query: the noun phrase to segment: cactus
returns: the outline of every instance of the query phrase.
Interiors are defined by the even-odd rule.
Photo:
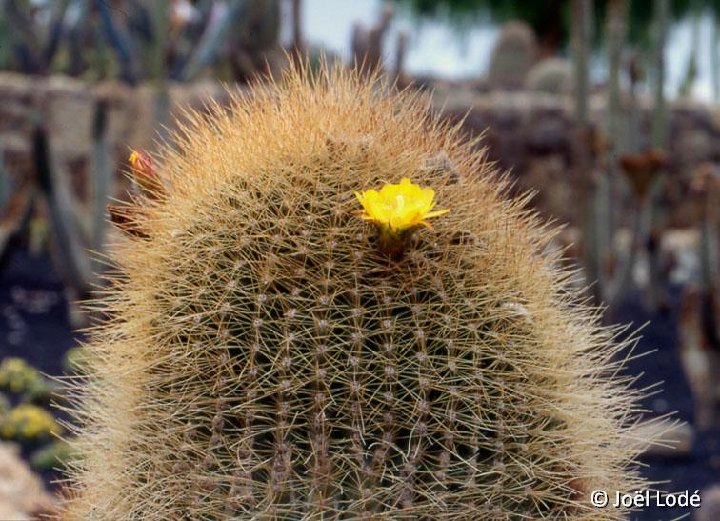
[[[53,60],[59,48],[64,30],[64,19],[71,0],[61,0],[56,3],[54,11],[52,13],[52,19],[50,23],[50,28],[45,49],[43,51],[43,61],[47,71],[51,68]]]
[[[79,456],[66,441],[56,440],[48,445],[33,452],[30,458],[31,465],[33,469],[41,471],[46,471],[58,468],[64,468],[73,461],[78,459]]]
[[[108,317],[89,333],[88,379],[76,389],[78,428],[72,444],[84,458],[73,465],[71,493],[64,504],[66,519],[535,519],[622,520],[624,509],[593,509],[587,495],[593,489],[629,491],[643,484],[630,465],[639,450],[631,425],[639,414],[626,383],[611,376],[617,370],[615,332],[598,326],[596,313],[575,303],[581,297],[568,286],[569,273],[555,269],[557,259],[541,252],[553,234],[524,206],[528,199],[506,200],[507,184],[459,129],[432,116],[429,101],[409,92],[391,93],[387,84],[362,81],[362,72],[331,68],[310,76],[306,64],[289,71],[280,82],[261,85],[206,118],[197,113],[155,163],[167,190],[157,197],[138,197],[136,219],[144,234],[124,234],[111,250],[116,266],[108,291],[94,305]],[[434,191],[439,210],[429,226],[403,231],[404,249],[390,256],[379,249],[377,225],[362,218],[356,194],[407,178]],[[453,171],[423,167],[435,157],[447,157]]]
[[[292,30],[292,51],[297,56],[304,56],[306,52],[306,47],[302,24],[302,0],[291,0],[291,14],[290,14]]]
[[[651,146],[658,148],[663,148],[667,147],[668,127],[667,102],[664,89],[666,70],[665,48],[667,43],[670,11],[669,0],[655,0],[653,11],[653,64],[654,68],[652,82],[653,100],[654,100],[651,125]]]
[[[34,188],[31,182],[25,182],[9,198],[8,202],[2,209],[2,215],[0,215],[0,259],[4,259],[8,251],[9,240],[24,228],[25,228],[32,215]],[[7,177],[6,172],[2,170],[2,166],[0,163],[0,175],[2,178],[2,182],[7,188]]]
[[[2,419],[11,409],[11,403],[8,397],[4,393],[0,392],[0,422]]]
[[[108,44],[113,50],[120,65],[120,75],[123,81],[131,85],[135,85],[138,81],[139,73],[137,72],[138,66],[136,62],[136,57],[133,55],[129,36],[115,19],[113,12],[112,6],[103,0],[94,0],[93,6],[98,12],[101,24],[102,33]]]
[[[37,386],[37,383],[43,376],[34,368],[27,363],[24,359],[16,357],[9,357],[2,360],[0,364],[0,390],[3,390],[18,394],[24,393]]]
[[[400,30],[397,35],[396,42],[393,74],[396,82],[401,89],[409,84],[406,72],[406,59],[408,47],[409,33],[404,30]]]
[[[720,257],[720,246],[718,242],[718,226],[719,216],[715,205],[720,189],[720,174],[712,163],[703,163],[693,172],[692,193],[702,201],[702,221],[698,256],[700,260],[698,301],[696,334],[699,338],[705,367],[711,376],[716,374],[720,363],[720,325],[718,313],[720,282],[719,284],[718,261]],[[698,400],[698,409],[703,408],[705,413],[699,416],[707,428],[713,423],[720,424],[717,413],[720,396],[716,389],[717,385],[714,378],[710,378],[707,387],[701,390],[702,399]]]
[[[492,88],[517,89],[523,87],[523,82],[528,72],[536,62],[538,53],[536,37],[531,27],[521,21],[513,21],[504,25],[499,36],[491,55],[488,72],[488,80]]]
[[[718,27],[719,22],[717,14],[712,17],[712,34],[710,39],[711,43],[710,48],[710,54],[712,95],[713,102],[717,104],[720,102],[720,55],[718,47],[720,44],[720,31]]]
[[[38,195],[46,202],[55,241],[54,260],[66,281],[67,288],[71,295],[71,316],[74,316],[75,298],[85,297],[96,281],[101,262],[96,255],[90,254],[88,248],[99,251],[105,239],[105,217],[106,207],[112,188],[112,164],[107,136],[109,104],[107,99],[101,98],[96,101],[93,128],[93,153],[92,157],[93,173],[91,189],[92,199],[89,205],[81,204],[73,192],[68,177],[56,168],[48,132],[44,125],[38,124],[33,134],[33,152],[38,179]]]
[[[202,36],[192,54],[177,75],[177,78],[186,81],[194,79],[204,68],[212,62],[223,43],[229,31],[241,16],[245,14],[246,0],[234,0],[226,4],[214,3],[208,23]]]
[[[281,49],[279,41],[282,16],[281,2],[277,0],[246,0],[241,13],[233,24],[233,29],[228,39],[228,44],[231,50],[228,57],[232,69],[233,79],[238,82],[244,82],[258,74],[277,73],[283,62]]]
[[[268,50],[277,46],[280,29],[281,9],[279,0],[245,0],[242,15],[234,29],[235,34],[232,42],[250,50]]]
[[[634,274],[637,262],[642,258],[647,258],[651,236],[651,212],[654,195],[654,188],[660,175],[668,160],[667,155],[664,151],[657,149],[651,149],[635,154],[624,154],[619,159],[619,165],[634,197],[634,213],[631,244],[627,257],[618,270],[618,272],[612,279],[608,280],[606,297],[610,306],[614,305],[621,301],[634,286]]]
[[[525,88],[532,91],[541,92],[558,95],[559,94],[569,94],[572,90],[572,77],[573,71],[572,66],[567,60],[560,58],[550,58],[540,62],[531,68],[525,80]]]
[[[27,363],[24,359],[16,357],[9,357],[2,360],[0,364],[0,390],[19,395],[22,401],[41,404],[47,404],[50,400],[56,390],[59,390],[58,385],[54,383],[36,369]]]
[[[652,89],[654,99],[651,126],[651,146],[658,149],[667,149],[669,137],[669,120],[667,102],[664,89],[665,79],[667,72],[665,49],[667,44],[670,19],[670,0],[656,0],[653,11],[654,23],[654,47],[653,51],[654,73]],[[646,297],[646,306],[653,311],[661,299],[662,282],[657,251],[649,251],[649,282]],[[660,197],[655,197],[651,203],[649,220],[653,229],[658,230],[662,228],[666,210],[663,206]],[[666,174],[662,170],[652,189],[654,194],[660,194],[665,190]]]
[[[11,34],[9,25],[10,25],[4,9],[0,9],[0,40],[7,41],[10,39]],[[0,46],[0,70],[5,70],[10,67],[12,58],[11,51],[8,45]],[[4,7],[4,2],[0,0],[0,7]]]
[[[384,41],[390,27],[391,22],[394,15],[394,9],[391,3],[384,3],[383,7],[380,13],[379,18],[375,24],[369,27],[365,26],[362,22],[357,22],[353,25],[351,37],[351,49],[352,61],[351,66],[359,69],[367,74],[383,68],[383,53]]]
[[[607,158],[617,158],[627,144],[626,136],[629,121],[624,115],[621,105],[621,74],[622,56],[627,34],[627,3],[623,0],[611,0],[608,4],[608,9],[605,33],[607,48],[608,70],[607,107],[604,124],[607,135],[611,136],[608,141]],[[616,217],[618,193],[618,168],[615,160],[607,160],[605,182],[602,187],[604,194],[599,194],[598,217],[599,223],[604,223],[599,229],[598,233],[602,234],[601,242],[607,252],[608,265],[612,266],[616,263],[615,241]],[[607,270],[603,270],[603,286],[604,296],[607,300],[608,283],[611,276]]]
[[[593,0],[572,0],[571,5],[572,15],[575,22],[572,27],[572,41],[575,127],[573,149],[574,160],[580,183],[579,196],[582,206],[583,251],[583,262],[586,274],[587,282],[591,283],[590,294],[594,304],[599,305],[602,301],[605,279],[603,269],[603,251],[609,246],[603,243],[602,201],[605,181],[596,170],[592,160],[593,131],[589,119],[590,76],[589,63],[593,29],[593,20],[592,16]]]
[[[51,414],[43,408],[30,404],[21,404],[8,412],[2,419],[0,423],[0,438],[25,442],[31,442],[48,439],[55,434],[59,434],[62,430]]]
[[[37,170],[40,189],[47,203],[55,237],[57,252],[54,259],[64,274],[70,288],[79,295],[88,291],[94,280],[95,275],[91,265],[91,261],[84,248],[83,241],[82,227],[75,215],[77,204],[68,182],[57,169],[53,168],[53,164],[47,130],[42,125],[38,125],[33,135],[33,153]]]
[[[720,351],[720,330],[717,311],[719,298],[717,294],[720,287],[718,276],[717,262],[719,257],[718,249],[718,219],[716,210],[712,208],[713,202],[709,202],[710,196],[718,193],[717,186],[718,180],[714,179],[715,187],[708,187],[705,205],[701,236],[700,253],[701,263],[701,281],[703,304],[703,325],[704,335],[710,348],[717,352]]]
[[[68,350],[64,355],[62,363],[63,373],[67,375],[81,375],[85,373],[88,362],[88,354],[83,346],[77,346]]]
[[[41,377],[31,384],[27,391],[23,394],[21,398],[23,402],[39,405],[49,405],[53,400],[61,398],[61,395],[57,392],[63,390],[62,386],[56,383],[47,377],[41,375]]]

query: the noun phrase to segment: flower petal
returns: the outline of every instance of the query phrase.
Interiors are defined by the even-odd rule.
[[[445,214],[450,210],[431,211],[435,205],[434,199],[435,191],[431,188],[423,188],[411,182],[409,178],[405,177],[397,184],[386,184],[380,191],[374,190],[368,190],[361,193],[355,192],[356,197],[366,211],[362,215],[363,219],[372,220],[397,232],[421,225],[430,227],[424,219]]]

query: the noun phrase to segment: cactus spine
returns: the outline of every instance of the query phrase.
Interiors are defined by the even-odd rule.
[[[504,200],[505,183],[460,132],[431,116],[428,101],[362,80],[360,74],[332,68],[311,76],[303,66],[287,74],[281,83],[258,87],[247,97],[236,97],[229,111],[219,109],[207,120],[198,114],[163,154],[159,172],[167,186],[163,197],[147,198],[136,223],[145,233],[126,237],[112,248],[117,267],[109,292],[97,304],[109,317],[94,329],[89,347],[90,383],[78,389],[79,449],[84,456],[74,469],[68,519],[538,519],[614,520],[624,518],[622,509],[592,509],[586,494],[595,489],[629,491],[642,482],[629,467],[635,455],[629,424],[636,415],[632,391],[607,375],[617,367],[610,360],[622,346],[612,342],[613,332],[596,327],[596,313],[575,304],[567,279],[541,251],[552,235],[518,200]],[[406,178],[435,190],[438,205],[451,211],[411,235],[404,254],[391,259],[377,249],[376,228],[360,218],[355,193]],[[453,169],[422,167],[439,154],[447,157]]]

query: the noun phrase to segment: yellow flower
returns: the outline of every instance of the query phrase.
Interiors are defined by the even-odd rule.
[[[435,193],[432,188],[423,188],[413,183],[407,178],[403,178],[399,184],[386,184],[380,191],[374,190],[368,190],[362,193],[354,192],[364,209],[360,217],[374,222],[394,233],[399,233],[421,225],[431,227],[425,219],[445,214],[450,210],[441,210],[431,211],[436,204],[433,200]]]

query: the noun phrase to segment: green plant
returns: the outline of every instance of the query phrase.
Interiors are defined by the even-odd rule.
[[[79,201],[71,186],[71,180],[66,172],[58,168],[52,152],[52,145],[47,125],[40,123],[35,127],[32,138],[33,156],[38,179],[32,183],[33,204],[43,204],[47,209],[54,246],[51,250],[54,262],[66,285],[66,293],[70,298],[69,312],[71,321],[77,325],[85,318],[76,313],[76,300],[87,297],[96,281],[102,264],[97,254],[90,255],[89,250],[99,251],[105,239],[106,204],[111,194],[113,169],[107,137],[109,99],[103,94],[96,101],[92,129],[93,151],[92,156],[91,199],[87,205]]]
[[[65,355],[62,362],[63,372],[68,375],[79,375],[84,373],[88,364],[88,357],[87,349],[81,346],[77,346],[68,350]]]
[[[221,58],[236,63],[240,52],[245,66],[252,65],[252,69],[242,66],[238,80],[265,69],[264,57],[271,63],[277,57],[269,53],[278,46],[280,18],[280,0],[205,0],[193,3],[164,0],[119,0],[113,3],[102,0],[61,0],[39,4],[22,0],[0,0],[0,37],[9,44],[0,47],[0,69],[8,69],[30,74],[59,72],[96,79],[114,76],[131,86],[146,78],[162,83],[170,79],[193,80]]]
[[[11,408],[11,403],[7,396],[3,393],[0,393],[0,421],[2,420],[3,416],[9,412]]]
[[[14,189],[9,181],[10,177],[6,167],[4,150],[0,145],[0,259],[4,258],[8,251],[8,245],[11,238],[19,231],[25,227],[32,213],[33,194],[35,190],[32,182],[26,181]]]
[[[60,434],[61,428],[52,415],[46,410],[34,405],[28,404],[21,404],[8,412],[2,419],[0,423],[0,437],[7,439],[24,442],[48,439],[54,434]]]
[[[531,68],[525,80],[525,88],[532,91],[543,92],[556,95],[561,94],[570,94],[572,91],[572,77],[573,71],[572,66],[567,60],[560,58],[550,58],[541,61]]]
[[[383,45],[394,14],[393,8],[389,3],[385,3],[377,21],[373,26],[366,27],[361,23],[357,23],[353,26],[351,38],[351,47],[353,66],[362,70],[366,73],[370,73],[383,67]]]
[[[635,444],[633,393],[616,376],[614,331],[598,327],[596,312],[578,305],[566,273],[554,268],[557,259],[541,253],[552,235],[524,205],[528,199],[505,200],[506,184],[459,129],[432,117],[427,99],[390,92],[387,85],[361,81],[360,74],[332,68],[311,76],[302,68],[286,74],[281,83],[257,86],[250,96],[237,96],[228,111],[218,108],[208,120],[197,114],[155,168],[165,187],[138,198],[127,210],[121,229],[130,231],[111,251],[117,267],[107,294],[95,305],[108,317],[90,332],[89,378],[79,387],[77,449],[84,457],[72,472],[72,493],[66,502],[66,519],[380,519],[534,519],[615,520],[624,518],[624,509],[593,509],[587,497],[592,489],[629,491],[643,484],[630,465],[641,445]],[[422,194],[421,215],[407,215],[394,248],[380,241],[384,209],[366,193],[407,177],[424,189],[397,192],[396,206],[406,208],[408,194]],[[438,206],[429,228],[419,226],[432,209],[431,194]],[[453,168],[426,168],[440,156]]]
[[[37,384],[37,381],[42,378],[39,372],[27,363],[24,359],[16,357],[10,357],[3,359],[0,363],[0,389],[19,394],[27,391]]]
[[[607,42],[608,75],[607,96],[607,106],[604,125],[608,139],[607,146],[599,155],[604,164],[606,172],[598,191],[595,217],[597,221],[596,228],[600,236],[596,242],[597,246],[605,252],[604,262],[606,269],[600,270],[598,283],[604,299],[607,303],[609,278],[607,266],[614,266],[616,260],[615,243],[615,229],[617,225],[616,210],[615,206],[617,198],[618,165],[611,159],[619,156],[621,152],[625,151],[629,141],[628,134],[635,134],[630,125],[631,121],[621,106],[621,85],[622,55],[627,40],[628,6],[624,0],[610,0],[607,5],[607,17],[605,31],[605,38]],[[632,82],[631,89],[635,89]]]
[[[47,404],[50,400],[53,392],[57,390],[57,386],[46,377],[42,375],[39,371],[27,363],[24,359],[16,357],[10,357],[2,360],[0,364],[0,390],[4,390],[17,395],[21,395],[20,399],[24,402],[41,403]]]
[[[34,469],[42,471],[49,470],[60,467],[65,468],[72,462],[77,460],[79,456],[68,442],[61,440],[56,440],[48,445],[32,453],[31,458],[31,464]]]
[[[496,88],[521,88],[528,72],[536,62],[538,57],[537,43],[535,35],[530,27],[523,22],[513,21],[504,25],[499,36],[491,55],[488,72],[488,79],[491,85]]]
[[[53,398],[57,398],[56,391],[61,390],[61,386],[42,375],[30,385],[25,392],[22,397],[23,402],[41,405],[46,405],[50,403]]]

